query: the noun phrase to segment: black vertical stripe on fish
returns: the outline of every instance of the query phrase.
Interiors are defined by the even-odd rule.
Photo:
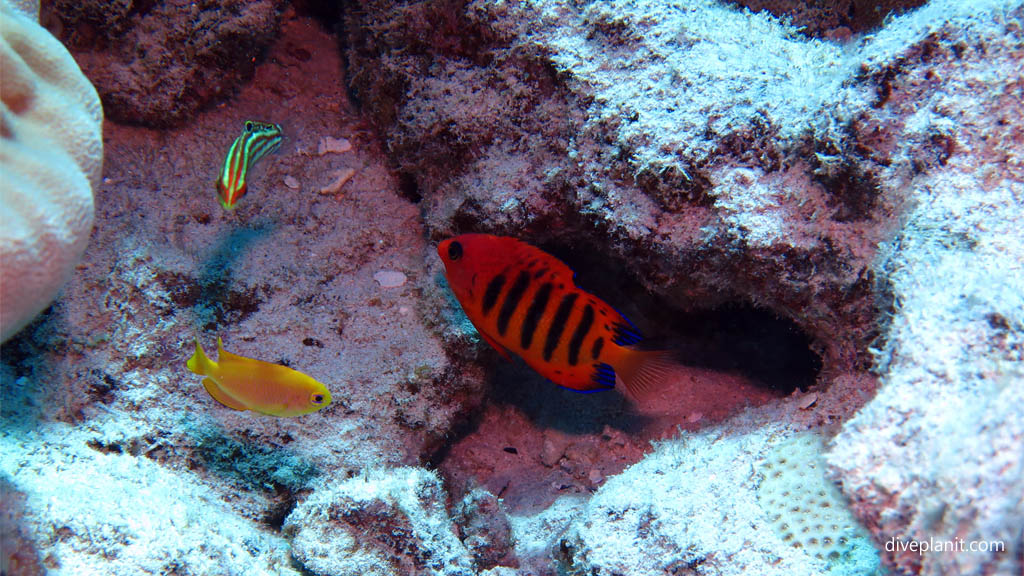
[[[487,285],[483,300],[483,307],[482,312],[484,316],[487,316],[496,303],[496,302],[506,281],[504,274],[499,274],[491,279]]]
[[[569,344],[569,364],[575,366],[578,362],[580,349],[586,336],[592,328],[594,319],[594,308],[588,303],[584,309],[582,317],[573,334]]]
[[[603,347],[604,339],[603,337],[597,337],[593,343],[591,351],[592,360],[596,360],[599,358],[601,351]]]
[[[558,345],[578,295],[575,293],[570,293],[563,297],[558,307],[547,334],[543,351],[543,357],[545,361],[550,361],[554,352]]]
[[[521,347],[525,350],[529,349],[535,332],[541,318],[546,309],[553,287],[552,283],[544,283],[535,294],[526,314],[522,328],[521,337]]]
[[[530,276],[526,271],[521,271],[517,276],[515,281],[507,293],[498,316],[497,325],[499,335],[504,336],[507,331],[508,325],[517,307],[528,287],[530,282]]]

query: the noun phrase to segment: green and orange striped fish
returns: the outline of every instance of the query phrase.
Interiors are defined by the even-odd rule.
[[[638,396],[663,381],[674,364],[670,351],[639,349],[642,337],[629,321],[604,301],[576,286],[572,270],[555,257],[514,238],[479,234],[464,234],[441,242],[437,249],[445,266],[448,283],[467,315],[484,339],[508,360],[510,352],[517,354],[532,368],[557,385],[584,392],[613,388],[620,380],[631,394]]]
[[[283,137],[280,125],[247,120],[244,125],[242,133],[233,143],[229,150],[216,185],[220,203],[227,210],[232,210],[247,190],[247,172],[255,163],[268,154],[276,151],[280,146]]]

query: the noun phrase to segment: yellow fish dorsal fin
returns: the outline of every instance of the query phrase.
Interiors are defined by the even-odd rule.
[[[208,377],[203,380],[203,384],[206,390],[216,401],[229,408],[240,411],[247,410],[248,408],[222,391],[216,382],[212,378]]]
[[[218,362],[254,362],[255,360],[250,358],[234,354],[227,351],[223,348],[223,344],[221,339],[219,336],[217,341],[218,347]]]

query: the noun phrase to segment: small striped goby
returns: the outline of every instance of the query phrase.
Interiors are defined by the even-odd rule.
[[[275,151],[280,147],[283,136],[280,125],[247,120],[244,125],[242,133],[233,143],[228,152],[216,185],[220,204],[227,210],[232,210],[247,190],[247,174],[249,169],[263,157]]]
[[[464,234],[441,242],[438,247],[449,285],[468,317],[485,341],[506,357],[516,353],[529,366],[556,385],[583,392],[614,388],[620,381],[634,397],[639,397],[664,382],[676,364],[670,351],[646,349],[642,344],[642,337],[629,321],[604,301],[576,286],[572,270],[557,258],[514,238],[479,234]]]

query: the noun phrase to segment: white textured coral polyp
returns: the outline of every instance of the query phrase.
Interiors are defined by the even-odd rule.
[[[36,23],[32,10],[19,9],[6,0],[0,0],[0,175],[0,342],[12,336],[48,305],[72,273],[85,248],[93,223],[93,190],[98,188],[102,164],[102,110],[98,95],[63,45]]]

